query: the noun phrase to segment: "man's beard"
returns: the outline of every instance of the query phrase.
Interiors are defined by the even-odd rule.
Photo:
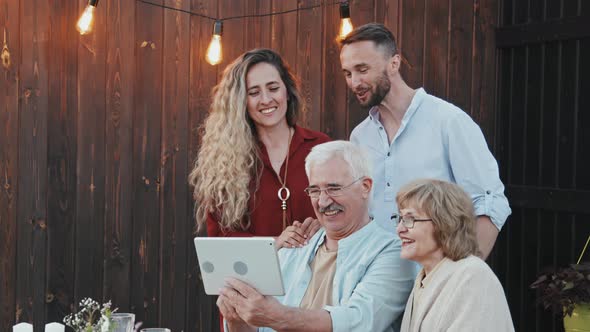
[[[377,78],[376,83],[376,88],[369,99],[364,103],[359,101],[361,106],[370,108],[378,105],[382,102],[385,97],[389,92],[391,87],[391,83],[386,72],[385,71]]]

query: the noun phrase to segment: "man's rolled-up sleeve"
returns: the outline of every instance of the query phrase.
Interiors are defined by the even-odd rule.
[[[397,239],[393,244],[385,248],[376,258],[367,269],[365,274],[356,286],[350,298],[338,306],[327,306],[323,308],[330,312],[334,332],[343,331],[383,331],[393,324],[399,326],[407,300],[413,284],[416,269],[415,264],[400,258],[401,242]]]
[[[489,217],[496,227],[500,230],[511,213],[507,198],[504,194],[504,186],[499,177],[498,164],[488,147],[482,132],[478,125],[466,114],[462,112],[456,116],[449,119],[447,131],[448,156],[455,182],[461,186],[471,197],[474,205],[476,216],[484,215]]]

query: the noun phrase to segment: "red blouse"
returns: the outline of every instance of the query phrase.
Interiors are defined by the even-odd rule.
[[[237,237],[260,236],[279,236],[282,232],[282,215],[281,201],[278,197],[277,193],[281,186],[280,182],[271,164],[266,148],[261,144],[261,159],[264,165],[259,187],[256,193],[250,195],[249,208],[251,225],[248,231],[226,232],[221,229],[217,218],[210,212],[207,219],[207,235],[213,237]],[[286,186],[290,191],[290,197],[287,201],[286,217],[288,225],[297,220],[302,222],[308,217],[316,217],[309,198],[303,190],[308,186],[308,180],[305,171],[305,158],[314,146],[329,141],[329,137],[322,133],[295,126],[295,131],[290,144],[288,172]],[[284,179],[285,163],[282,164],[279,176]]]

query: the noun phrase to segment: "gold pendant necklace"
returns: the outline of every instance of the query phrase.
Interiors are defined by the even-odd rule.
[[[278,178],[281,185],[277,193],[279,200],[281,200],[281,206],[283,213],[283,218],[282,222],[283,230],[287,227],[286,213],[287,205],[287,201],[290,197],[290,190],[286,186],[289,159],[290,145],[292,137],[291,132],[291,128],[289,128],[289,135],[285,165],[284,179],[281,179],[280,174],[280,168],[279,170],[279,174],[277,174],[277,178]]]

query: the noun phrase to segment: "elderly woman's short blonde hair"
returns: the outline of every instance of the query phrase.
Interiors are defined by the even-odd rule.
[[[445,256],[455,261],[471,255],[479,255],[479,250],[476,238],[476,217],[474,212],[472,200],[458,185],[435,179],[419,179],[406,184],[401,188],[396,197],[398,209],[402,209],[411,207],[431,218],[434,226],[434,238],[442,249]]]

